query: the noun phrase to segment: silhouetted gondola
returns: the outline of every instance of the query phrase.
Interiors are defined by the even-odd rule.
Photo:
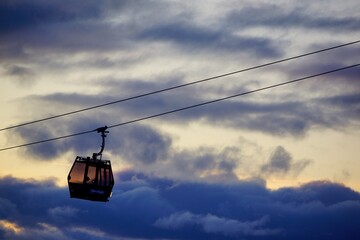
[[[104,149],[106,133],[107,126],[96,129],[98,133],[101,133],[102,141],[101,149],[99,153],[93,153],[93,157],[83,157],[77,156],[71,169],[68,175],[68,184],[71,198],[76,198],[89,200],[94,201],[101,201],[106,202],[112,194],[112,190],[114,183],[113,175],[111,167],[111,164],[109,160],[102,160],[102,153]]]

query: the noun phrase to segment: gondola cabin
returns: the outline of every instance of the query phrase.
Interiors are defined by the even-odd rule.
[[[111,164],[109,160],[98,160],[88,157],[85,158],[77,156],[72,167],[68,176],[68,184],[71,198],[77,198],[96,201],[107,201],[111,196],[114,183],[113,175],[112,173]]]
[[[104,146],[104,140],[107,126],[97,129],[98,131],[102,133],[103,144],[99,153],[94,153],[92,157],[83,157],[77,156],[68,175],[68,184],[71,198],[76,198],[94,201],[99,201],[106,202],[111,197],[112,193],[112,189],[114,185],[114,180],[110,161],[101,159]]]

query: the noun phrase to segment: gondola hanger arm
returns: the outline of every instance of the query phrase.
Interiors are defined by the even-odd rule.
[[[99,133],[101,133],[102,141],[101,148],[99,152],[93,154],[93,158],[96,159],[98,155],[99,156],[101,157],[103,151],[105,146],[105,141],[106,133],[109,133],[109,131],[107,131],[108,127],[106,126],[98,128],[95,130]]]

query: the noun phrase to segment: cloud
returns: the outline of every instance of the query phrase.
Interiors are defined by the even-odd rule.
[[[296,162],[293,163],[293,159],[289,152],[287,152],[285,148],[281,146],[278,146],[274,151],[271,156],[269,160],[269,163],[267,163],[261,166],[261,172],[266,175],[279,174],[286,174],[291,173],[296,176],[312,162],[309,160],[300,160]]]
[[[129,56],[130,60],[135,58],[131,54],[142,49],[139,59],[144,60],[145,51],[143,47],[148,48],[159,43],[170,42],[182,52],[184,48],[193,51],[201,51],[205,55],[208,50],[228,54],[234,52],[240,53],[247,52],[256,56],[268,58],[282,55],[281,51],[268,37],[242,36],[235,35],[233,30],[222,26],[213,26],[206,28],[197,21],[191,8],[183,6],[180,10],[178,3],[170,3],[161,1],[147,2],[142,0],[140,5],[129,1],[114,1],[110,0],[104,1],[100,4],[95,1],[89,1],[85,4],[80,1],[58,1],[46,2],[39,0],[28,2],[20,0],[10,1],[5,0],[0,5],[0,33],[2,37],[0,41],[2,51],[0,56],[17,63],[31,62],[41,67],[43,63],[52,68],[61,68],[67,61],[71,61],[76,52],[90,55],[82,62],[78,64],[83,67],[88,66],[109,67],[124,62],[115,60],[108,61],[109,53],[120,52]],[[158,52],[173,52],[175,48],[168,49],[164,44]],[[61,56],[66,56],[66,60],[61,61],[55,60]],[[98,60],[99,54],[105,55],[102,62]],[[66,68],[71,68],[75,65],[70,63]],[[174,20],[172,13],[177,15],[177,20]],[[162,11],[161,15],[156,13]],[[57,55],[56,59],[51,57]]]
[[[116,154],[118,154],[128,161],[131,162],[140,162],[146,164],[150,164],[154,163],[158,161],[165,161],[169,156],[169,151],[171,144],[171,139],[167,136],[160,133],[154,129],[148,126],[140,125],[135,126],[127,128],[122,132],[120,136],[114,136],[113,147],[112,151]]]
[[[248,131],[280,137],[303,137],[312,130],[350,128],[359,123],[358,71],[354,69],[329,76],[328,86],[321,83],[296,85],[291,87],[222,102],[139,123],[111,129],[105,150],[111,157],[129,162],[138,172],[116,173],[116,183],[112,200],[105,204],[68,199],[68,189],[56,186],[52,181],[23,180],[10,177],[0,178],[0,220],[24,229],[20,235],[4,227],[0,228],[1,239],[147,239],[337,239],[359,239],[359,193],[339,184],[321,181],[272,191],[266,188],[266,182],[260,178],[240,181],[235,173],[249,171],[248,176],[299,175],[310,163],[306,160],[299,160],[280,145],[264,165],[258,163],[248,164],[239,145],[211,147],[203,146],[179,150],[174,143],[175,136],[168,135],[165,127],[172,125],[178,128],[192,123],[244,132]],[[1,70],[3,77],[26,87],[36,79],[37,86],[29,91],[17,91],[15,95],[42,94],[25,97],[17,102],[18,112],[25,120],[47,116],[116,100],[122,97],[160,89],[251,65],[261,64],[265,59],[283,57],[308,49],[315,50],[345,41],[356,35],[359,23],[354,1],[341,5],[326,2],[327,11],[323,11],[323,3],[293,3],[261,4],[250,1],[221,3],[200,2],[189,4],[179,1],[94,1],[36,1],[6,0],[0,2],[0,58],[6,63]],[[355,47],[350,47],[298,64],[294,62],[235,77],[217,83],[203,84],[143,98],[35,125],[19,128],[12,132],[14,143],[30,142],[85,131],[179,108],[248,90],[277,81],[294,79],[294,75],[305,75],[349,64],[357,59]],[[99,150],[100,136],[95,133],[20,149],[30,159],[55,160],[67,152],[87,156]],[[317,39],[324,39],[324,34],[332,35],[325,41],[314,44]]]
[[[3,1],[0,6],[4,14],[0,14],[4,21],[4,38],[0,39],[3,57],[13,64],[11,68],[22,67],[22,72],[27,69],[27,75],[31,72],[44,79],[54,76],[53,70],[71,74],[75,71],[82,74],[88,79],[93,77],[94,68],[107,71],[104,78],[111,77],[119,82],[126,81],[115,77],[119,65],[124,69],[123,63],[130,72],[132,67],[143,79],[131,79],[122,85],[128,89],[115,90],[123,92],[129,91],[131,81],[137,81],[137,86],[150,89],[148,76],[140,74],[138,67],[141,62],[155,62],[159,59],[171,59],[166,61],[176,65],[174,69],[167,70],[172,73],[181,71],[181,81],[187,81],[192,70],[192,64],[188,64],[190,71],[185,71],[173,56],[178,53],[187,59],[194,59],[192,51],[199,51],[197,55],[204,66],[208,63],[210,67],[201,66],[196,71],[206,72],[213,65],[226,65],[239,58],[239,53],[246,52],[255,57],[257,62],[261,62],[263,58],[278,57],[285,54],[277,42],[263,35],[249,34],[246,30],[255,28],[260,24],[278,25],[294,24],[309,18],[302,9],[297,13],[298,7],[291,8],[268,5],[257,7],[238,7],[239,14],[228,9],[222,9],[224,15],[213,20],[217,24],[205,24],[193,9],[185,4],[157,1],[149,3],[134,4],[129,1],[105,1],[100,4],[93,0],[86,4],[79,1],[53,1],[49,3],[38,1],[9,3],[11,1]],[[224,121],[230,127],[238,126],[257,129],[273,134],[283,134],[302,135],[315,124],[323,124],[323,118],[317,118],[309,111],[302,112],[304,104],[293,101],[299,106],[297,115],[291,118],[289,112],[277,117],[261,112],[259,119],[256,114],[257,106],[262,107],[263,103],[253,102],[246,104],[242,102],[222,108],[231,117],[243,118],[240,124]],[[204,100],[206,96],[195,96],[190,92],[168,102],[169,93],[162,98],[150,98],[149,102],[141,107],[142,111],[152,110],[157,106],[179,106],[174,101],[181,99],[185,103],[195,100]],[[164,78],[155,75],[151,82],[160,85]],[[206,58],[212,54],[213,49],[218,58],[206,62]],[[253,110],[251,115],[246,111],[239,117],[238,110]],[[188,119],[186,113],[182,113],[182,119]],[[91,76],[87,74],[87,68],[91,68]],[[328,26],[334,26],[334,21],[329,21]],[[15,69],[10,70],[6,75],[10,75]],[[70,77],[72,82],[79,77]],[[16,77],[20,78],[18,68]],[[157,14],[160,8],[163,14]],[[147,51],[155,46],[154,51]],[[301,69],[302,73],[309,68]],[[350,25],[346,21],[342,25]],[[134,103],[131,107],[140,105]]]
[[[120,131],[117,130],[111,131],[105,141],[105,152],[109,152],[117,155],[132,163],[151,164],[160,161],[167,160],[172,141],[170,137],[157,131],[153,128],[145,125],[138,124],[124,128]],[[101,139],[100,135],[94,131],[94,133],[49,142],[38,144],[20,149],[24,154],[33,156],[35,159],[47,161],[54,160],[64,152],[73,151],[78,155],[91,156],[93,152],[100,151]],[[80,132],[85,131],[94,130],[107,124],[103,120],[104,115],[95,117],[81,117],[63,121],[62,126],[55,122],[41,125],[42,126],[27,126],[16,129],[17,140],[21,139],[26,142],[32,142],[45,140]]]
[[[179,150],[172,148],[171,150],[171,154],[166,162],[156,165],[149,169],[142,168],[144,172],[152,172],[159,176],[165,176],[180,179],[186,179],[207,181],[214,182],[230,182],[237,181],[238,179],[235,172],[239,164],[239,153],[240,149],[237,147],[230,147],[222,149],[217,149],[209,147],[199,147],[198,149],[192,150]]]
[[[269,4],[265,4],[258,6],[246,7],[239,10],[234,10],[229,13],[227,20],[229,24],[246,28],[260,26],[271,28],[301,28],[334,32],[332,31],[351,31],[358,30],[360,19],[356,17],[345,17],[333,15],[331,16],[324,14],[311,14],[311,10],[306,6],[303,7],[299,6],[294,8],[288,9],[279,5]]]
[[[140,33],[139,39],[146,40],[168,41],[173,43],[177,46],[188,48],[198,51],[201,49],[213,50],[235,51],[241,52],[248,51],[258,56],[265,57],[277,57],[281,55],[280,50],[275,47],[271,40],[263,37],[248,37],[244,36],[242,37],[236,36],[228,32],[226,28],[220,30],[208,29],[198,26],[190,25],[179,22],[161,26],[157,26]]]
[[[337,129],[349,126],[358,122],[358,95],[349,94],[321,97],[311,97],[311,101],[303,101],[299,100],[266,102],[254,99],[241,99],[217,103],[157,118],[157,123],[164,122],[179,125],[200,121],[209,125],[224,128],[242,129],[261,132],[270,135],[301,137],[314,128],[332,128]],[[230,178],[233,169],[237,167],[239,158],[229,158],[211,149],[199,149],[195,152],[188,151],[179,152],[172,147],[173,137],[153,126],[138,123],[111,129],[107,142],[106,150],[130,162],[141,164],[152,164],[170,159],[182,159],[182,161],[173,161],[178,164],[182,162],[185,166],[176,166],[188,169],[188,173],[203,173],[216,169],[224,173],[223,177]],[[198,86],[187,91],[182,90],[165,93],[129,101],[67,117],[50,121],[40,125],[34,125],[22,127],[15,130],[18,137],[9,139],[31,142],[95,129],[101,126],[121,123],[127,121],[204,101],[205,96],[196,93],[202,87]],[[140,80],[135,81],[126,81],[119,84],[113,83],[114,88],[104,95],[68,94],[54,94],[28,97],[20,101],[23,108],[29,113],[34,112],[48,116],[52,110],[54,114],[59,114],[58,109],[69,110],[79,109],[93,105],[114,101],[120,99],[115,97],[117,87],[130,94],[145,88],[150,84]],[[73,151],[80,155],[87,155],[98,151],[101,140],[97,133],[90,134],[28,147],[25,152],[44,160],[56,159],[60,154],[69,151]],[[271,173],[277,170],[287,173],[290,166],[292,174],[296,175],[310,163],[304,159],[291,165],[289,156],[278,163],[272,158],[268,166],[263,166],[263,172]],[[161,89],[173,84],[178,84],[178,78],[152,85],[152,89]],[[274,165],[285,164],[282,169]],[[172,168],[177,164],[167,163]],[[343,119],[343,115],[349,116]]]
[[[332,206],[348,201],[356,201],[360,195],[356,192],[348,188],[341,184],[332,184],[327,181],[314,181],[309,183],[305,184],[300,188],[286,188],[280,189],[274,194],[276,199],[278,199],[281,201],[290,201],[299,204],[308,202],[307,203],[315,201],[321,202],[324,206]]]
[[[339,95],[331,97],[326,97],[320,100],[327,108],[337,112],[339,117],[338,121],[341,122],[356,122],[356,119],[359,119],[360,115],[360,98],[358,94],[351,94],[347,95]],[[344,119],[345,118],[340,118],[340,116],[344,116],[344,115],[348,116]]]
[[[52,181],[43,182],[6,177],[0,179],[0,200],[12,208],[0,208],[0,221],[23,230],[17,233],[8,228],[0,227],[1,238],[28,239],[34,236],[39,239],[94,239],[229,239],[247,238],[252,239],[338,239],[342,237],[355,240],[359,237],[358,220],[360,216],[360,194],[343,185],[324,181],[311,182],[298,187],[290,187],[272,191],[253,181],[241,181],[231,184],[188,182],[154,177],[149,175],[129,171],[116,174],[117,181],[113,190],[113,196],[108,203],[100,203],[70,199],[67,188],[59,188]]]
[[[4,237],[8,237],[14,234],[17,234],[15,235],[22,233],[24,229],[18,226],[17,224],[10,221],[4,220],[0,220],[0,236],[2,236],[4,233]],[[3,234],[2,233],[3,231]]]
[[[89,1],[85,4],[81,1],[53,1],[49,2],[38,0],[29,2],[20,0],[12,1],[5,0],[0,3],[0,35],[1,57],[16,62],[31,62],[34,64],[53,66],[58,61],[43,61],[47,56],[55,54],[62,54],[87,51],[93,52],[99,50],[104,51],[116,48],[121,48],[125,44],[119,37],[118,32],[122,32],[121,25],[117,28],[108,23],[105,23],[113,12],[119,13],[127,5],[127,1],[105,1],[100,4],[95,1]]]
[[[351,108],[343,106],[342,110],[344,115],[350,115],[349,119],[340,118],[336,109],[329,108],[325,102],[328,96],[324,96],[318,83],[316,89],[311,88],[313,83],[310,82],[303,85],[305,93],[296,91],[290,86],[289,94],[276,100],[269,101],[272,95],[267,92],[263,92],[266,97],[258,99],[246,96],[204,106],[194,109],[179,112],[158,119],[182,124],[194,121],[204,121],[208,124],[217,126],[258,131],[268,134],[284,136],[303,136],[308,132],[315,127],[320,128],[332,128],[345,127],[351,125],[352,120],[356,122],[358,118],[354,114]],[[140,112],[150,115],[184,107],[200,103],[211,100],[217,97],[222,97],[252,90],[243,86],[229,89],[222,89],[219,95],[219,87],[213,88],[206,85],[199,85],[191,87],[168,92],[125,103],[122,109],[129,115],[138,116]],[[351,86],[356,87],[356,82],[353,78],[347,85],[337,89],[334,93],[338,92],[342,89],[341,98],[347,98],[355,100],[354,93],[345,90]],[[118,85],[119,89],[126,89],[130,92],[134,91],[134,84],[141,90],[143,85],[150,85],[139,81],[131,83],[126,81]],[[151,88],[162,89],[169,86],[170,82],[165,81],[164,83],[154,83]],[[331,75],[327,78],[330,81],[339,77]],[[344,77],[348,76],[348,72],[342,72],[340,77]],[[313,91],[311,96],[306,94],[307,89]],[[323,71],[323,69],[318,69],[311,73],[318,72]],[[180,84],[182,82],[176,82],[172,86]]]
[[[165,122],[179,126],[193,122],[200,122],[222,128],[244,129],[271,135],[301,137],[308,133],[311,129],[332,128],[336,129],[345,128],[357,123],[359,119],[358,95],[351,93],[344,93],[340,95],[328,96],[314,96],[307,99],[278,100],[270,102],[255,98],[245,99],[236,99],[213,104],[157,118],[157,123]],[[188,169],[184,173],[197,177],[202,175],[209,179],[237,180],[232,170],[238,168],[239,158],[228,158],[219,154],[221,150],[203,149],[198,152],[186,151],[180,152],[172,147],[172,137],[161,131],[154,125],[144,125],[137,123],[135,124],[112,129],[108,139],[113,144],[107,144],[105,149],[129,162],[134,163],[140,168],[153,163],[152,171],[157,168],[164,170],[174,169],[170,172],[180,174],[176,169],[183,168]],[[55,120],[49,121],[41,125],[33,125],[15,129],[17,137],[9,139],[27,142],[31,142],[95,129],[101,126],[116,124],[130,120],[194,104],[208,100],[207,95],[218,95],[217,89],[205,85],[171,91],[110,106]],[[46,116],[53,114],[59,114],[58,110],[73,110],[120,99],[116,96],[119,88],[130,96],[134,93],[138,94],[145,93],[148,88],[156,90],[183,83],[182,77],[178,76],[165,81],[150,83],[140,79],[108,82],[103,95],[92,95],[76,93],[69,94],[63,93],[27,97],[19,101],[28,114],[34,113]],[[25,153],[43,160],[53,160],[65,152],[73,151],[77,154],[86,156],[98,151],[100,143],[100,138],[96,133],[33,146],[21,150]],[[303,160],[293,163],[287,157],[278,163],[274,159],[270,159],[270,164],[263,166],[263,173],[271,174],[277,172],[290,173],[295,176],[309,165],[309,161]],[[221,89],[226,94],[233,93],[234,89]],[[274,165],[285,164],[282,169]],[[181,159],[181,161],[171,161],[174,159]],[[290,96],[298,94],[292,92]]]
[[[7,0],[1,2],[0,9],[1,15],[0,19],[1,25],[0,24],[2,34],[36,27],[40,25],[45,25],[57,23],[73,21],[80,18],[85,19],[99,16],[99,9],[97,5],[93,4],[82,4],[78,1],[72,3],[79,6],[75,8],[70,8],[70,1],[65,1],[61,6],[59,1],[48,2],[40,1],[25,2],[27,1],[5,1]]]
[[[13,66],[7,66],[7,71],[6,69],[5,74],[9,76],[11,81],[12,80],[14,81],[20,86],[27,87],[32,86],[35,81],[35,77],[36,75],[32,69],[27,67],[15,65],[11,65]]]
[[[75,208],[67,206],[59,206],[57,207],[56,207],[48,209],[48,215],[52,218],[56,220],[57,222],[66,221],[72,218],[77,215],[79,210]]]
[[[257,220],[249,222],[240,222],[236,220],[232,219],[221,218],[210,214],[204,216],[197,214],[193,214],[189,212],[176,212],[168,217],[159,219],[153,224],[157,227],[168,229],[180,229],[189,225],[197,225],[201,226],[202,230],[207,233],[222,234],[226,236],[239,236],[237,235],[247,236],[276,235],[281,231],[277,230],[263,229],[261,227],[267,222],[267,216]]]

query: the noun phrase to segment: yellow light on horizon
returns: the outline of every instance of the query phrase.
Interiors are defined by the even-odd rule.
[[[0,228],[1,228],[7,231],[10,231],[16,234],[21,234],[24,230],[24,229],[15,223],[7,220],[0,220]]]

